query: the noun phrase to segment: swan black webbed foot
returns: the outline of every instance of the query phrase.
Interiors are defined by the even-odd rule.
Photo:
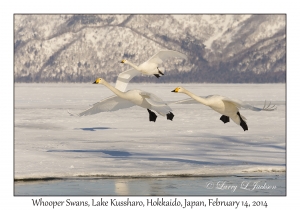
[[[220,120],[224,122],[224,124],[228,122],[230,122],[230,120],[228,116],[222,115],[220,119]]]
[[[151,110],[147,109],[149,114],[149,121],[151,121],[155,122],[157,117],[157,115],[153,112]]]
[[[175,115],[171,112],[167,114],[166,113],[167,119],[167,120],[171,120],[172,121]]]
[[[238,117],[239,115],[240,121],[240,125],[244,130],[244,131],[248,130],[248,127],[246,123],[242,118],[239,112],[237,112]]]
[[[158,72],[159,74],[163,75],[165,74],[161,72],[157,66]]]
[[[160,76],[159,74],[154,74],[154,77],[155,75],[158,79]]]

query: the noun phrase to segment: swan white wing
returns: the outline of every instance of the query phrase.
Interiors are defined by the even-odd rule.
[[[188,99],[184,99],[182,100],[169,102],[168,104],[196,104],[200,102],[198,102],[192,98],[186,98]]]
[[[102,100],[92,105],[93,106],[84,111],[78,114],[78,116],[84,116],[96,114],[101,112],[114,111],[131,107],[135,105],[129,101],[123,99],[117,96],[112,96]]]
[[[166,105],[168,104],[160,98],[154,94],[148,92],[142,91],[141,90],[140,95],[143,96],[148,102],[149,103],[157,106]],[[150,100],[151,102],[151,103],[149,102]]]
[[[134,77],[142,73],[137,70],[133,69],[128,69],[130,70],[127,70],[119,74],[116,82],[115,87],[116,88],[121,91],[124,92],[125,92],[126,89],[130,80]]]
[[[144,97],[147,102],[151,105],[152,109],[156,111],[160,114],[164,116],[165,115],[172,111],[172,110],[168,105],[168,104],[161,99],[155,95],[151,93],[145,92],[140,92],[140,95]]]
[[[173,101],[167,104],[199,104],[199,102],[192,98],[186,98],[188,99],[184,99],[177,101]],[[208,96],[199,96],[202,98],[206,98],[210,96]]]
[[[259,108],[251,105],[247,103],[237,99],[224,98],[221,100],[230,102],[234,104],[239,108],[243,107],[241,108],[249,109],[253,111],[273,111],[277,109],[278,108],[274,105],[271,105],[271,101],[267,106],[266,100],[263,108]]]
[[[176,51],[170,50],[163,50],[161,51],[160,51],[156,54],[147,60],[146,62],[160,64],[164,61],[171,57],[179,57],[187,60],[188,59],[186,55],[182,53]]]
[[[150,105],[159,107],[162,106],[167,106],[167,103],[166,103],[162,101],[156,101],[150,98],[145,98],[145,99]]]
[[[156,101],[150,98],[145,98],[146,101],[151,105],[151,109],[155,110],[157,112],[161,115],[164,116],[172,111],[172,110],[166,103],[158,101]]]
[[[147,98],[151,98],[151,99],[156,101],[163,102],[163,100],[154,94],[148,92],[142,91],[141,90],[140,95],[146,97]]]

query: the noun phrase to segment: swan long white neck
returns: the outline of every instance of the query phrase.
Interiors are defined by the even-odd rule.
[[[207,100],[204,98],[200,97],[185,89],[184,88],[183,93],[185,93],[186,94],[197,101],[207,106],[208,106]]]
[[[112,91],[114,93],[120,97],[123,98],[125,98],[125,96],[124,92],[122,92],[115,88],[105,81],[103,80],[101,84],[102,84]]]
[[[130,65],[131,66],[137,70],[141,71],[140,70],[139,67],[136,65],[127,60],[126,64]]]

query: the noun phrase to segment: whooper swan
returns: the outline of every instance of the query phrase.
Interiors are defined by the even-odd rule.
[[[276,109],[275,105],[271,106],[270,105],[266,106],[266,102],[263,108],[258,108],[239,100],[235,99],[230,99],[226,97],[218,95],[211,95],[204,97],[200,97],[187,90],[182,87],[177,87],[172,91],[170,92],[182,93],[186,94],[192,98],[193,99],[209,107],[223,116],[219,119],[225,123],[229,122],[231,117],[234,122],[242,127],[244,131],[248,130],[248,127],[246,123],[246,118],[239,113],[239,108],[243,107],[244,108],[249,109],[253,111],[273,111]],[[183,102],[188,100],[184,100],[180,102]]]
[[[100,112],[109,111],[114,111],[131,107],[135,105],[142,107],[148,110],[149,116],[149,121],[156,121],[157,116],[151,109],[155,111],[159,114],[167,117],[167,119],[172,121],[174,114],[171,112],[172,110],[164,101],[155,95],[151,93],[139,90],[130,90],[126,92],[122,92],[112,86],[103,79],[98,77],[93,84],[101,84],[105,86],[117,95],[112,96],[92,105],[92,107],[76,115],[83,116],[96,114]],[[73,116],[74,114],[68,112]]]
[[[128,84],[131,79],[136,76],[142,74],[149,75],[153,75],[157,77],[158,78],[162,75],[164,75],[164,68],[158,66],[164,61],[172,57],[177,57],[182,58],[187,60],[187,56],[186,55],[176,51],[168,50],[161,50],[146,61],[138,66],[125,59],[124,58],[121,62],[129,65],[133,67],[133,69],[130,69],[123,72],[119,74],[116,83],[115,87],[121,91],[125,91]]]

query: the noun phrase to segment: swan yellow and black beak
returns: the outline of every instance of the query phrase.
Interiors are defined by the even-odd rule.
[[[178,92],[179,88],[176,88],[172,91],[170,92]]]
[[[125,60],[123,60],[119,63],[125,63]]]
[[[99,78],[97,78],[94,83],[91,84],[99,84],[99,83],[101,79]]]

